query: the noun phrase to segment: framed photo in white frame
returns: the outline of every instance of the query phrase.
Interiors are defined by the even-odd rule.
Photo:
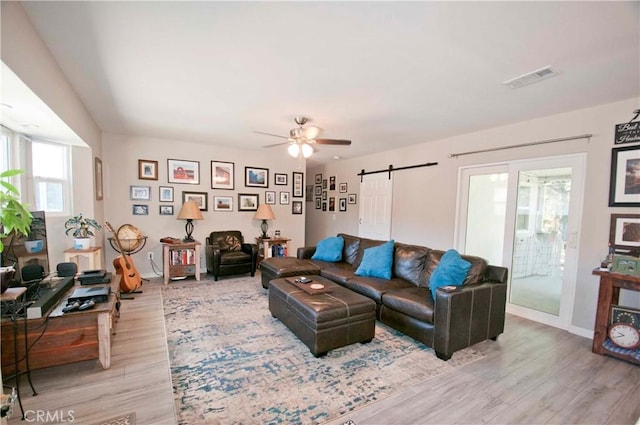
[[[228,212],[233,211],[233,197],[229,196],[213,196],[214,207],[214,211],[223,211]]]
[[[150,186],[144,186],[130,185],[130,200],[151,200],[151,190]]]

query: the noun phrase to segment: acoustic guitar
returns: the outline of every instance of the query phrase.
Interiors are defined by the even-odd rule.
[[[116,271],[116,274],[121,276],[120,285],[120,291],[127,293],[136,291],[142,284],[142,280],[130,256],[125,254],[125,252],[120,243],[117,232],[113,228],[109,222],[105,222],[107,229],[114,234],[114,239],[121,255],[115,259],[114,258],[113,264]]]

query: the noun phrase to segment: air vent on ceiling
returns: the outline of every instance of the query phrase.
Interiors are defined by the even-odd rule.
[[[507,81],[503,83],[513,89],[522,87],[528,85],[550,78],[560,74],[550,66],[545,67],[523,75],[517,77]]]

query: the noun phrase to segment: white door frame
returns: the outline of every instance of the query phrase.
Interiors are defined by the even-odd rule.
[[[586,162],[586,153],[575,154],[513,161],[501,163],[484,164],[465,167],[461,167],[458,171],[458,200],[456,210],[456,227],[454,233],[455,248],[463,252],[465,248],[467,201],[469,196],[468,191],[468,177],[472,174],[487,174],[494,173],[498,170],[508,170],[509,178],[505,224],[505,231],[503,257],[503,265],[509,268],[508,293],[510,295],[513,248],[515,228],[516,203],[518,184],[518,174],[521,170],[572,167],[572,185],[570,198],[569,217],[566,246],[566,254],[560,308],[560,312],[558,316],[553,315],[512,304],[507,300],[507,312],[562,329],[569,329],[574,306],[577,274],[577,264],[580,233],[584,195],[584,185]]]

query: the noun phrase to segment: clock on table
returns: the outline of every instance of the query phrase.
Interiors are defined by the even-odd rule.
[[[613,343],[619,347],[627,349],[634,349],[640,347],[640,310],[614,305],[611,308],[611,325],[609,326],[608,337]]]

